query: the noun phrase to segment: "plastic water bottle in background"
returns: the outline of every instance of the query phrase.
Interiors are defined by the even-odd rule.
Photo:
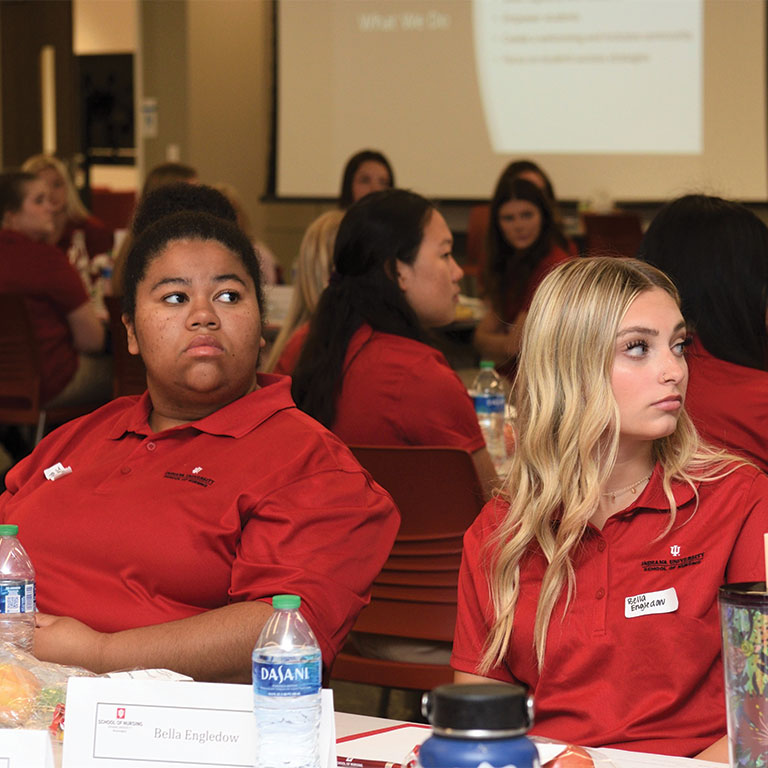
[[[299,611],[301,600],[297,595],[276,595],[272,601],[274,612],[263,628],[252,654],[254,709],[256,725],[256,768],[318,768],[320,764],[319,747],[319,735],[321,714],[321,679],[322,661],[320,648],[310,627]]]
[[[89,255],[86,246],[85,235],[84,231],[78,229],[73,232],[71,241],[71,245],[68,251],[68,256],[70,263],[80,275],[86,289],[90,294],[91,286],[90,263]]]
[[[492,361],[483,360],[480,364],[480,371],[474,381],[472,388],[472,395],[478,420],[489,452],[498,471],[506,459],[506,451],[504,437],[504,422],[506,399],[503,385]]]
[[[35,623],[35,573],[31,561],[17,537],[18,525],[0,525],[0,641],[10,643],[24,651],[32,652]]]

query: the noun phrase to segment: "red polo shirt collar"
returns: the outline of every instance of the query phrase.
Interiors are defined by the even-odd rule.
[[[186,429],[194,429],[208,434],[240,438],[252,431],[279,411],[296,407],[290,393],[291,377],[271,374],[257,374],[259,389],[240,398],[226,406],[197,421],[177,426],[157,434],[170,433]],[[152,404],[149,391],[145,391],[132,408],[128,409],[109,432],[107,438],[113,440],[121,440],[126,434],[131,433],[146,437],[154,434],[148,422],[152,409]],[[254,396],[259,397],[259,409],[263,415],[258,421],[243,419],[243,409],[249,409],[252,415],[251,401]]]

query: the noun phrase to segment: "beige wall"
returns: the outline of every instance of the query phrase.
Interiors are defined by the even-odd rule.
[[[257,232],[283,264],[287,278],[305,226],[322,211],[324,206],[259,202],[266,191],[270,145],[272,69],[272,3],[267,0],[142,0],[139,42],[143,95],[158,99],[158,138],[142,139],[143,167],[147,169],[168,159],[168,145],[179,145],[179,159],[196,167],[205,183],[228,182],[237,188]]]
[[[137,55],[138,73],[142,77],[136,77],[136,95],[139,100],[144,97],[157,99],[158,125],[157,137],[139,139],[143,156],[141,179],[146,170],[168,159],[169,147],[177,146],[181,162],[190,162],[188,134],[188,83],[187,68],[188,46],[186,2],[170,2],[166,0],[143,0],[140,7],[141,21]],[[137,137],[141,129],[141,113],[137,111],[136,120]]]

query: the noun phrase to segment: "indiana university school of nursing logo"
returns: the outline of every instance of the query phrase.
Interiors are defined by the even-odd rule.
[[[116,719],[122,719],[124,720],[126,716],[126,711],[124,707],[118,707],[116,711]]]
[[[677,557],[679,556],[681,551],[681,547],[678,545],[674,545],[670,547],[670,553],[673,557]]]

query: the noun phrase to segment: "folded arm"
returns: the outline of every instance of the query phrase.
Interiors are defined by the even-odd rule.
[[[519,353],[523,327],[527,312],[520,312],[512,324],[503,322],[491,308],[476,327],[474,338],[474,343],[482,358],[490,360],[499,365],[507,362]]]

